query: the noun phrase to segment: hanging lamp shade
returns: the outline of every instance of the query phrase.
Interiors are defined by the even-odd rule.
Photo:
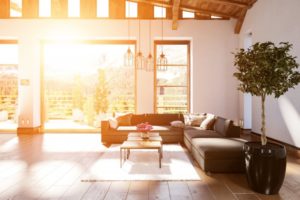
[[[167,65],[168,61],[164,53],[162,52],[159,57],[157,61],[157,70],[162,71],[166,71],[167,69]]]
[[[144,70],[144,57],[141,51],[140,46],[141,41],[140,38],[140,19],[139,22],[139,39],[138,37],[139,43],[139,51],[136,55],[136,65],[137,69]]]
[[[129,46],[128,47],[128,48],[125,54],[124,55],[124,65],[125,67],[129,67],[133,66],[134,62],[134,55]]]
[[[134,54],[131,50],[130,45],[128,45],[128,48],[124,55],[124,66],[126,67],[130,67],[134,65]],[[130,39],[130,21],[128,18],[127,23],[128,39],[129,41]],[[130,6],[128,6],[128,13],[130,13]]]
[[[160,71],[166,71],[167,69],[168,60],[167,59],[165,53],[164,55],[163,46],[162,44],[161,49],[161,53],[157,61],[157,70]],[[162,42],[164,39],[164,34],[163,36],[164,31],[163,26],[164,28],[163,23],[163,17],[162,17],[161,22],[161,28]],[[163,16],[163,8],[162,10],[162,16]]]
[[[143,70],[144,68],[144,57],[140,51],[139,51],[136,56],[136,61],[137,69]]]
[[[149,54],[145,60],[145,62],[144,67],[146,71],[153,71],[154,69],[154,61],[153,57],[151,53],[151,20],[149,20],[149,35],[148,33],[149,39]]]
[[[154,69],[154,60],[152,55],[151,54],[150,52],[145,61],[145,70],[148,71],[153,71]]]

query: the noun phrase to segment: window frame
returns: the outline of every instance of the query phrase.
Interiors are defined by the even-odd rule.
[[[13,11],[12,4],[13,3],[12,0],[10,0],[9,3],[9,18],[16,18],[16,19],[24,17],[23,16],[23,1],[20,1],[21,4],[20,7],[21,5],[20,10],[21,8],[20,16],[16,15],[12,15],[12,11],[11,13],[12,9]]]
[[[179,66],[186,66],[187,68],[187,76],[186,78],[187,82],[186,86],[175,86],[169,85],[171,86],[165,85],[164,84],[165,87],[182,88],[186,88],[187,90],[187,112],[190,112],[190,79],[190,67],[191,69],[190,62],[191,64],[190,59],[191,59],[190,54],[191,41],[189,40],[155,40],[154,43],[154,106],[154,113],[158,113],[158,108],[162,108],[157,106],[157,87],[158,89],[157,80],[157,46],[160,45],[187,45],[187,64],[171,64],[167,66],[169,67],[174,66],[178,67]]]
[[[163,6],[155,5],[153,7],[153,19],[166,19],[167,17],[167,8]],[[160,11],[164,14],[161,16],[155,16],[155,10],[157,9],[161,9],[164,11]]]
[[[139,6],[138,2],[131,1],[129,0],[125,0],[125,18],[123,19],[138,19],[139,17],[138,10],[139,12]],[[137,15],[135,16],[130,16],[130,14],[132,13],[128,12],[128,17],[127,15],[127,11],[129,11],[131,7],[131,5],[135,5],[136,7],[136,13],[133,13]],[[128,4],[129,10],[127,7]]]

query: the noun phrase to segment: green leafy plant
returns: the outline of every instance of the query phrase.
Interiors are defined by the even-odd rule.
[[[98,82],[96,86],[95,99],[95,109],[97,114],[99,114],[99,112],[104,113],[106,113],[109,107],[108,97],[109,93],[108,87],[106,79],[105,69],[98,69]]]
[[[287,42],[282,42],[277,46],[272,42],[264,42],[262,43],[256,43],[250,48],[246,50],[244,49],[240,49],[234,54],[235,58],[235,62],[234,64],[237,68],[237,72],[233,74],[240,82],[238,89],[239,90],[244,93],[249,93],[253,96],[257,96],[261,97],[262,111],[262,122],[261,133],[262,131],[261,139],[262,145],[266,145],[267,142],[265,124],[265,100],[267,95],[274,95],[276,99],[287,92],[289,88],[294,88],[300,81],[300,74],[297,70],[299,65],[296,61],[296,58],[289,53],[293,45]]]

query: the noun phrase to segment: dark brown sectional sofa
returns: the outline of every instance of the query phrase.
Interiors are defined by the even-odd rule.
[[[133,114],[131,118],[131,122],[130,126],[119,126],[118,128],[114,129],[109,126],[109,121],[107,120],[101,122],[101,139],[103,143],[121,143],[126,140],[129,132],[137,132],[136,127],[137,124],[145,122],[149,122],[153,127],[152,132],[159,132],[161,137],[162,137],[163,143],[179,143],[177,142],[183,143],[183,128],[179,128],[173,127],[169,124],[173,121],[179,121],[177,120],[184,121],[182,114]]]
[[[213,130],[202,130],[198,127],[185,127],[184,132],[184,143],[187,148],[204,171],[211,172],[244,172],[244,159],[243,146],[246,141],[240,138],[240,127],[234,125],[232,120],[226,119],[221,117],[217,117],[214,126]]]
[[[130,126],[120,126],[115,129],[111,128],[107,120],[101,122],[101,139],[103,143],[121,143],[126,140],[129,132],[137,132],[136,127],[137,124],[145,122],[149,122],[153,127],[152,132],[158,131],[163,139],[163,143],[183,143],[191,153],[194,158],[199,164],[204,171],[215,172],[240,172],[244,171],[244,162],[243,145],[246,141],[240,138],[240,127],[234,125],[232,120],[226,119],[221,117],[217,117],[212,130],[204,130],[194,126],[185,126],[185,128],[177,128],[170,125],[171,121],[180,121],[184,122],[184,118],[182,114],[133,114],[131,118],[131,122]]]
[[[192,140],[196,138],[225,138],[240,137],[240,127],[234,125],[232,120],[227,119],[220,117],[216,117],[216,120],[214,124],[213,130],[201,130],[200,127],[190,126],[185,127],[184,132],[184,142],[187,148],[191,151],[192,151]]]

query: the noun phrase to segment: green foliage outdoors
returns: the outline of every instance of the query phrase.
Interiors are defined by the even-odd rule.
[[[109,105],[108,98],[109,92],[106,80],[105,71],[104,69],[99,69],[98,72],[98,83],[96,87],[95,98],[95,108],[97,115],[100,111],[102,113],[106,113],[108,109]]]
[[[81,78],[81,76],[79,75],[75,75],[74,80],[74,84],[72,92],[73,102],[73,107],[74,109],[78,109],[82,110],[83,108],[84,101],[83,90],[83,84]]]
[[[234,65],[237,67],[237,72],[233,74],[240,82],[238,89],[239,90],[245,93],[249,93],[252,95],[261,97],[262,107],[262,144],[265,145],[267,141],[265,131],[265,110],[264,106],[266,95],[274,95],[276,99],[287,92],[289,88],[294,88],[300,81],[300,74],[297,70],[299,65],[296,61],[296,58],[289,53],[293,45],[287,42],[282,42],[277,46],[272,42],[265,42],[261,43],[257,42],[249,50],[241,49],[234,53],[235,59]]]

